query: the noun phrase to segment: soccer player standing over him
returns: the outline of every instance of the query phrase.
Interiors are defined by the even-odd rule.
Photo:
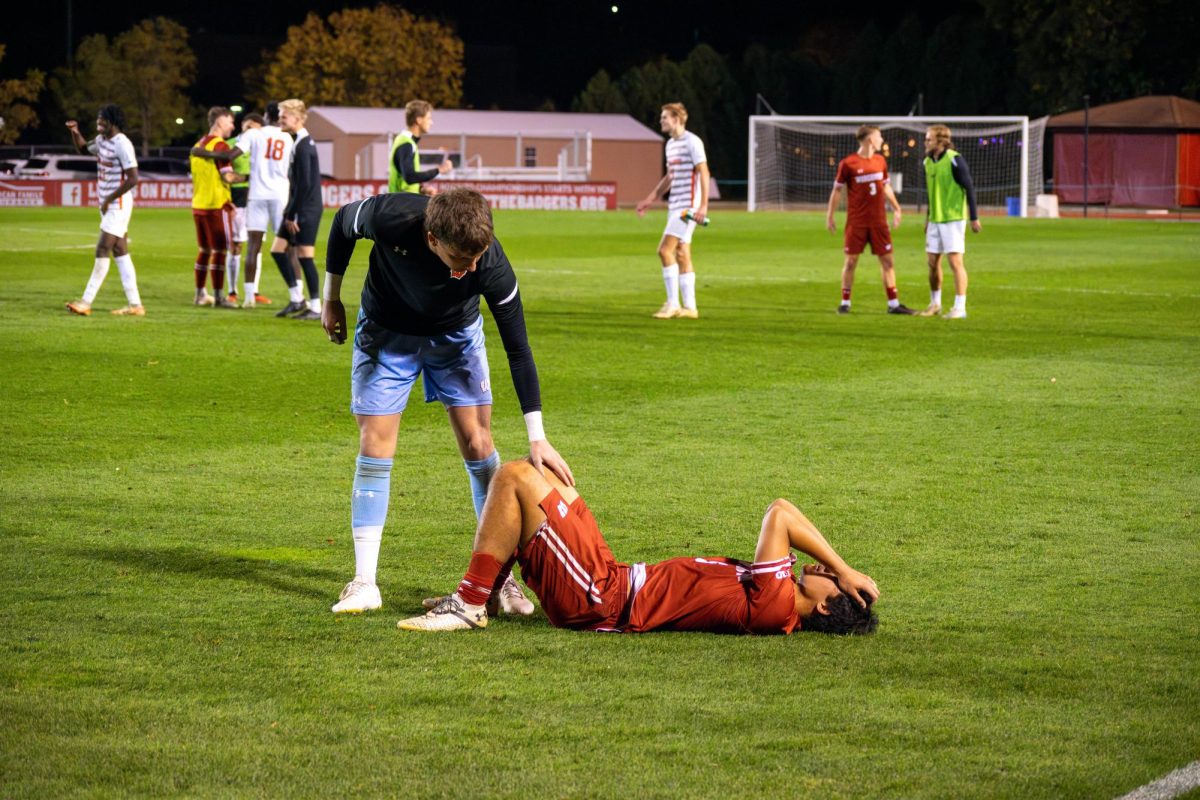
[[[570,468],[545,437],[537,370],[527,336],[516,275],[493,231],[491,210],[485,197],[469,189],[454,189],[429,197],[403,192],[382,194],[341,207],[335,216],[328,239],[322,325],[332,343],[343,344],[348,336],[346,314],[340,295],[343,278],[358,239],[373,240],[355,333],[351,381],[351,407],[361,433],[351,503],[356,572],[331,609],[335,614],[379,609],[382,605],[376,575],[382,533],[387,515],[391,474],[401,416],[418,375],[423,374],[426,402],[440,400],[446,409],[468,475],[476,516],[480,516],[490,481],[501,463],[490,432],[492,398],[479,298],[484,296],[499,331],[528,432],[531,462],[539,470],[547,467],[568,485],[575,485]],[[503,608],[508,613],[532,614],[533,606],[510,576],[500,591]]]
[[[695,292],[695,275],[691,255],[690,245],[696,225],[704,223],[708,213],[709,171],[703,142],[694,134],[685,129],[688,113],[683,103],[668,103],[662,107],[660,118],[661,131],[669,136],[665,147],[666,174],[636,207],[639,217],[669,186],[668,219],[658,250],[666,292],[666,301],[653,318],[663,319],[680,317],[698,319]],[[685,214],[692,219],[683,219]]]
[[[232,234],[233,208],[229,185],[237,179],[229,162],[219,162],[192,156],[190,162],[193,184],[192,213],[199,248],[194,270],[195,280],[194,305],[236,308],[236,304],[225,296],[224,282],[228,249]],[[212,107],[207,114],[210,131],[196,143],[195,147],[211,152],[222,152],[231,150],[225,140],[233,131],[233,114],[227,107]],[[206,290],[206,279],[210,274],[214,295],[209,295]]]
[[[289,196],[289,173],[294,142],[292,136],[278,128],[278,105],[268,104],[265,120],[267,124],[260,128],[243,131],[238,147],[228,151],[216,152],[194,147],[191,152],[193,156],[231,162],[244,153],[249,157],[250,181],[246,216],[249,242],[246,253],[243,307],[255,307],[258,284],[257,260],[268,226],[278,234],[283,230],[283,211]],[[295,313],[305,309],[302,289],[287,258],[286,241],[277,236],[271,254],[289,290],[289,303],[279,315]]]
[[[96,122],[97,136],[91,143],[84,139],[75,120],[65,122],[78,153],[96,155],[98,159],[97,186],[101,216],[99,240],[96,247],[93,271],[81,299],[66,303],[66,308],[72,313],[83,316],[90,316],[92,304],[110,269],[110,258],[114,253],[128,305],[113,311],[114,315],[145,316],[145,310],[140,298],[134,265],[129,254],[127,235],[133,207],[132,190],[139,182],[137,163],[132,143],[122,131],[124,124],[123,113],[118,106],[110,104],[100,108]]]
[[[881,131],[878,127],[862,124],[855,133],[860,148],[839,163],[827,208],[826,227],[831,232],[836,232],[834,213],[843,190],[847,193],[847,218],[844,236],[845,259],[842,272],[840,314],[850,313],[851,297],[857,262],[868,243],[880,262],[883,282],[887,297],[887,314],[909,314],[916,313],[899,302],[895,277],[892,241],[886,218],[885,199],[893,210],[892,227],[900,226],[902,211],[890,183],[886,161],[880,151],[883,143]]]
[[[430,193],[427,183],[452,168],[452,163],[446,158],[436,167],[423,171],[419,169],[420,164],[418,146],[421,137],[429,132],[433,124],[432,105],[424,100],[411,100],[405,107],[407,129],[398,134],[393,141],[389,169],[388,192]]]
[[[227,271],[228,284],[230,289],[228,297],[233,303],[238,301],[237,288],[239,284],[240,264],[243,248],[248,240],[246,225],[246,207],[248,202],[250,169],[248,156],[244,152],[230,163],[237,179],[230,187],[231,195],[234,211],[231,243]],[[241,128],[243,132],[250,129],[262,127],[264,121],[262,115],[252,112],[243,116]],[[228,137],[226,142],[230,149],[238,147],[239,137]],[[269,305],[272,301],[259,293],[255,299],[257,304]],[[256,259],[256,271],[261,268],[261,254]]]
[[[954,275],[955,297],[953,307],[942,316],[947,319],[966,319],[966,300],[968,279],[964,264],[966,222],[969,218],[972,231],[978,234],[981,230],[973,184],[965,159],[952,148],[951,131],[945,124],[928,127],[925,137],[926,157],[924,161],[929,204],[926,225],[926,249],[929,267],[930,305],[919,315],[932,317],[941,311],[941,292],[943,275],[941,265],[942,254],[946,254]]]
[[[319,320],[321,313],[320,284],[314,260],[316,241],[323,209],[320,176],[320,166],[316,145],[304,126],[307,116],[305,104],[300,99],[289,99],[279,103],[281,129],[296,135],[290,174],[290,192],[287,206],[284,211],[284,230],[277,233],[276,245],[281,235],[285,237],[284,245],[294,247],[303,272],[308,292],[308,306],[292,316],[295,320]]]

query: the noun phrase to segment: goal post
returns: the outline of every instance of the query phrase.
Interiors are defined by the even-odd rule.
[[[927,196],[923,165],[925,130],[933,124],[944,124],[951,128],[954,149],[963,155],[970,169],[979,206],[1006,208],[1009,198],[1019,198],[1020,216],[1027,216],[1033,196],[1042,191],[1045,117],[1031,121],[1028,116],[920,117],[880,117],[755,115],[749,118],[748,209],[752,211],[826,205],[839,161],[857,149],[855,130],[864,123],[879,126],[884,140],[883,150],[897,197],[903,205],[927,205]]]

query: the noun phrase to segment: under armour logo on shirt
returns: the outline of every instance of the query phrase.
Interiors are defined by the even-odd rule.
[[[557,509],[560,515],[560,517],[565,518],[568,512],[568,506],[564,502],[560,500],[557,505]]]
[[[463,278],[467,274],[467,270],[456,271],[451,269],[450,274],[452,278],[457,280]]]

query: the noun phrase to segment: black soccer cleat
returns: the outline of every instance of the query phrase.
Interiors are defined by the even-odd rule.
[[[289,302],[285,307],[275,314],[279,319],[308,309],[307,304],[302,302]]]
[[[842,304],[838,306],[837,311],[838,314],[850,314],[850,306],[846,304]]]
[[[902,304],[898,304],[896,307],[889,307],[887,313],[889,314],[910,315],[914,315],[918,312],[910,308],[909,308]]]
[[[293,315],[292,319],[305,321],[316,320],[320,320],[322,315],[310,309],[306,308],[303,312]]]

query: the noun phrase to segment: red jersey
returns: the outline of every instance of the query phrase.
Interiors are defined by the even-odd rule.
[[[796,597],[792,568],[795,557],[789,556],[776,561],[752,564],[727,558],[680,557],[645,566],[645,579],[641,586],[637,585],[637,565],[634,565],[634,595],[625,632],[644,632],[655,630],[693,631],[740,634],[789,634],[800,625],[794,602]]]
[[[847,205],[848,209],[847,226],[877,227],[887,225],[884,201],[884,188],[889,182],[887,163],[883,156],[877,153],[868,158],[861,157],[857,152],[840,161],[835,180],[835,186],[846,185],[848,194]]]

